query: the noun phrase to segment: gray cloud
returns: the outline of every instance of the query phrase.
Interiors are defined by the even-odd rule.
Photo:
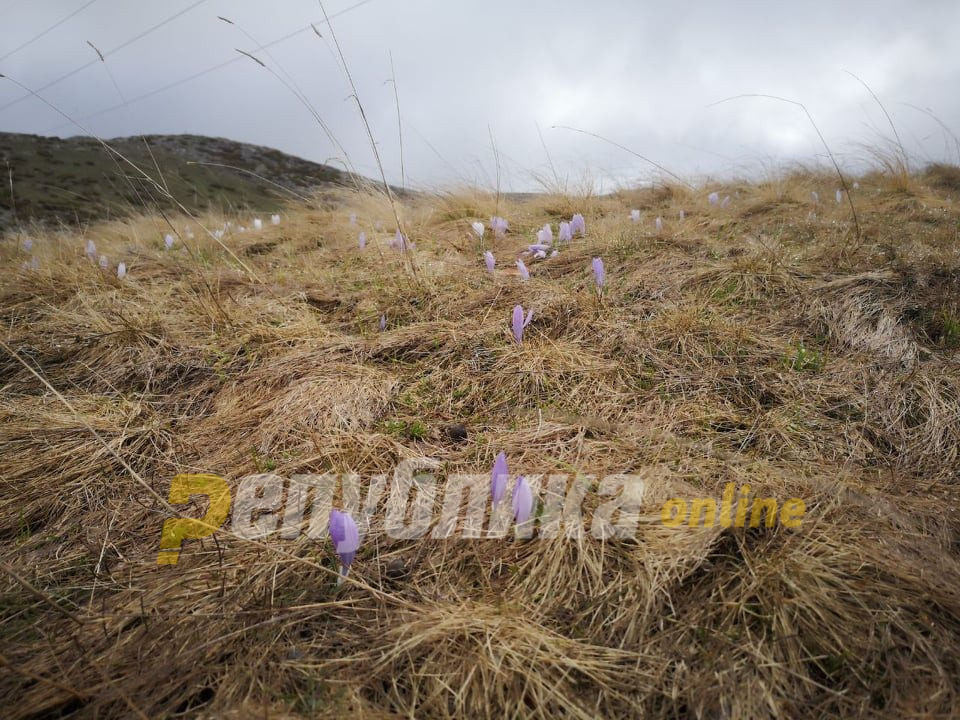
[[[637,158],[595,139],[553,126],[569,125],[599,133],[688,176],[747,174],[768,165],[815,160],[823,154],[815,134],[797,107],[757,98],[714,103],[744,93],[767,93],[804,101],[836,151],[852,164],[865,155],[857,143],[877,143],[890,132],[885,119],[864,88],[846,70],[863,77],[886,104],[911,152],[920,160],[958,158],[937,122],[906,104],[931,109],[948,127],[960,129],[960,98],[949,90],[960,86],[960,51],[952,34],[960,24],[960,4],[950,1],[806,2],[628,2],[373,0],[333,20],[392,181],[400,181],[396,110],[390,78],[390,52],[395,62],[403,123],[405,171],[413,184],[431,186],[458,180],[491,183],[495,174],[491,132],[501,157],[505,183],[517,190],[535,185],[532,175],[551,176],[547,152],[560,176],[610,184],[647,177],[651,169]],[[44,92],[46,98],[101,136],[185,132],[232,137],[323,161],[341,154],[294,95],[269,71],[244,58],[194,80],[102,114],[97,113],[237,57],[236,48],[250,50],[323,19],[313,0],[208,0],[162,28]],[[86,41],[107,52],[198,0],[145,3],[99,0],[36,42],[0,62],[0,71],[37,88],[96,58]],[[361,172],[375,173],[373,156],[325,27],[323,41],[308,30],[256,54],[282,77],[301,88]],[[0,0],[0,57],[84,5],[87,0],[42,3]],[[0,112],[0,125],[4,130],[69,135],[80,131],[33,98]],[[8,82],[0,84],[0,107],[23,94]],[[358,2],[327,0],[331,15]],[[236,26],[225,25],[216,15],[231,17]]]

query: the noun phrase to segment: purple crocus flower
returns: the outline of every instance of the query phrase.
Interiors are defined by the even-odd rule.
[[[367,238],[365,232],[361,231],[358,237],[358,244],[360,250],[364,250],[366,245]]]
[[[596,257],[592,261],[592,267],[597,287],[602,288],[605,283],[605,270],[602,258]]]
[[[99,265],[102,270],[106,270],[108,267],[108,260],[106,255],[100,255],[99,260]]]
[[[518,259],[516,262],[519,273],[523,281],[528,281],[530,278],[529,272],[527,268],[522,259]]]
[[[253,229],[260,232],[263,228],[263,223],[261,218],[253,218]]]
[[[631,220],[635,223],[639,223],[641,218],[641,214],[639,209],[632,209],[630,214]]]
[[[85,254],[91,261],[97,258],[97,253],[96,246],[93,240],[88,240],[85,247]]]
[[[381,314],[379,321],[379,328],[381,332],[385,331],[387,324],[387,320],[385,314]]]
[[[536,243],[528,246],[528,253],[535,253],[548,250],[552,247],[547,244]]]
[[[710,205],[715,205],[719,204],[719,196],[717,192],[711,192],[708,196],[708,201]]]
[[[483,223],[478,221],[474,221],[471,226],[474,232],[478,237],[478,238],[482,239],[485,233],[485,227]]]
[[[494,256],[491,251],[487,250],[484,253],[486,268],[488,272],[493,273],[495,268],[496,261]]]
[[[501,237],[505,234],[508,228],[508,222],[503,218],[499,216],[495,216],[490,218],[490,225],[496,237]]]
[[[398,228],[394,238],[391,242],[390,246],[404,253],[408,246],[408,242],[406,238]]]
[[[655,226],[658,233],[662,232],[663,228],[663,222],[662,217],[658,216],[655,221]]]
[[[513,311],[512,318],[512,329],[514,338],[518,345],[522,343],[525,328],[529,325],[532,319],[533,311],[531,308],[524,317],[524,308],[520,305],[516,305]]]
[[[835,195],[837,204],[842,204],[843,194],[841,189],[837,189]]]
[[[518,477],[512,496],[512,507],[515,520],[519,525],[525,522],[530,518],[533,505],[533,497],[531,487],[523,475]]]
[[[341,564],[341,579],[347,576],[351,564],[359,547],[359,532],[355,522],[349,513],[332,509],[329,518],[329,526],[330,536]]]
[[[581,236],[585,235],[585,220],[583,215],[579,213],[573,215],[570,224],[572,234],[580,234]]]
[[[491,482],[492,502],[495,507],[499,503],[505,493],[508,479],[508,468],[505,453],[501,451],[497,456],[494,463],[491,475]]]
[[[559,226],[558,241],[559,243],[566,242],[570,242],[572,239],[572,232],[570,223],[566,222],[561,222]]]
[[[541,229],[537,231],[537,243],[543,245],[550,245],[553,241],[553,235],[552,230],[549,224],[545,224]]]
[[[117,277],[121,280],[125,278],[126,274],[126,266],[124,262],[119,262],[117,269]]]

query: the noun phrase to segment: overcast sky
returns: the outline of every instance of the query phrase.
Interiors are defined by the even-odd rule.
[[[499,152],[503,187],[528,190],[541,177],[592,181],[606,188],[650,177],[651,167],[631,154],[594,138],[555,126],[571,126],[602,135],[688,178],[755,174],[796,161],[815,162],[823,155],[816,135],[799,108],[760,97],[717,102],[741,94],[773,94],[804,102],[834,150],[852,165],[892,132],[872,97],[848,72],[865,80],[889,110],[903,140],[917,161],[958,160],[955,142],[934,119],[910,105],[932,112],[950,131],[960,134],[960,3],[955,0],[901,0],[776,2],[603,0],[326,0],[326,8],[363,102],[390,180],[401,182],[396,101],[390,79],[392,52],[402,121],[405,175],[408,185],[435,188],[458,180],[493,185],[496,175],[493,145]],[[0,0],[0,72],[34,89],[51,85],[40,94],[90,131],[105,137],[143,133],[197,133],[267,145],[314,160],[334,162],[344,155],[286,84],[301,90],[359,171],[373,176],[377,168],[317,0]],[[69,136],[84,132],[35,98],[15,102],[25,93],[7,80],[0,80],[0,130]],[[236,47],[254,53],[277,74],[236,53]],[[107,56],[102,64],[87,40]],[[265,50],[258,47],[291,35]],[[315,22],[324,39],[308,28]],[[220,69],[189,79],[225,62]]]

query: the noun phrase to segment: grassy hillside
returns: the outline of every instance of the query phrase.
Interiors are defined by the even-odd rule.
[[[864,177],[852,194],[861,234],[832,178],[794,175],[774,182],[689,189],[677,186],[604,197],[537,196],[503,201],[482,193],[410,198],[399,210],[415,252],[391,249],[393,212],[380,197],[343,193],[336,208],[287,208],[282,225],[216,239],[202,232],[164,251],[156,218],[102,224],[87,232],[11,237],[0,250],[0,529],[2,646],[0,688],[8,717],[344,717],[647,717],[651,718],[956,717],[960,712],[960,244],[960,202],[954,169],[941,168],[921,178]],[[382,504],[373,511],[347,581],[336,585],[337,563],[328,538],[241,538],[231,521],[211,539],[183,541],[179,565],[156,565],[171,478],[178,473],[217,473],[231,485],[247,474],[358,473],[366,482],[408,458],[432,458],[441,483],[457,473],[485,474],[503,450],[512,473],[634,474],[647,479],[633,537],[602,541],[593,536],[471,539],[392,539]],[[807,512],[800,527],[669,526],[660,514],[665,499],[720,498],[728,483],[757,497],[802,498]],[[540,226],[584,213],[587,232],[541,261],[526,256],[530,281],[520,279],[515,263]],[[477,240],[469,224],[498,213],[511,222],[506,237]],[[510,337],[510,315],[517,304],[534,311],[521,345]],[[83,256],[90,237],[109,261],[106,271]],[[596,256],[604,261],[607,284],[599,295],[590,268]],[[605,499],[587,482],[583,518]],[[200,501],[178,508],[186,517],[204,514]],[[498,260],[494,274],[484,269],[484,249]]]
[[[105,151],[99,142],[86,136],[64,139],[0,132],[0,230],[31,222],[80,224],[126,216],[159,207],[168,212],[174,208],[126,163]],[[301,193],[319,187],[346,182],[350,176],[334,168],[311,162],[270,149],[222,139],[186,135],[121,138],[108,141],[110,146],[162,184],[191,211],[224,210],[233,212],[244,209],[266,212],[276,210],[291,197],[276,185]]]

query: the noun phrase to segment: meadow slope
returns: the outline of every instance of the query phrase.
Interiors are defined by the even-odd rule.
[[[542,195],[521,199],[470,191],[406,199],[399,213],[416,250],[403,255],[388,246],[396,221],[384,198],[344,191],[335,208],[286,207],[280,225],[215,239],[184,218],[173,219],[177,242],[165,250],[163,218],[146,217],[39,236],[10,235],[0,247],[0,568],[0,690],[6,717],[339,717],[348,710],[360,717],[944,717],[960,715],[960,444],[960,182],[954,168],[906,178],[864,176],[852,193],[862,234],[858,237],[847,203],[834,202],[835,177],[806,175],[693,190],[672,186],[603,196]],[[185,542],[178,566],[156,565],[165,500],[175,473],[217,473],[232,483],[248,473],[389,473],[404,458],[429,457],[446,473],[486,473],[502,449],[513,472],[635,473],[652,478],[635,538],[602,542],[592,537],[394,540],[375,515],[347,581],[338,588],[330,542],[307,539],[247,542],[228,533]],[[803,498],[808,509],[801,528],[666,527],[659,511],[665,497],[719,496],[730,482],[764,496]],[[578,212],[586,216],[586,234],[530,268],[530,282],[521,282],[513,263],[540,227]],[[506,237],[478,242],[469,224],[498,213],[510,221]],[[512,342],[508,323],[515,304],[535,311],[522,346]],[[605,262],[608,283],[600,299],[589,268],[598,255]],[[204,227],[250,225],[250,217],[202,217]],[[84,256],[88,239],[107,257],[107,271]],[[731,201],[721,208],[706,201],[712,189]],[[485,248],[498,258],[494,275],[484,268]],[[583,515],[599,501],[590,490]]]

